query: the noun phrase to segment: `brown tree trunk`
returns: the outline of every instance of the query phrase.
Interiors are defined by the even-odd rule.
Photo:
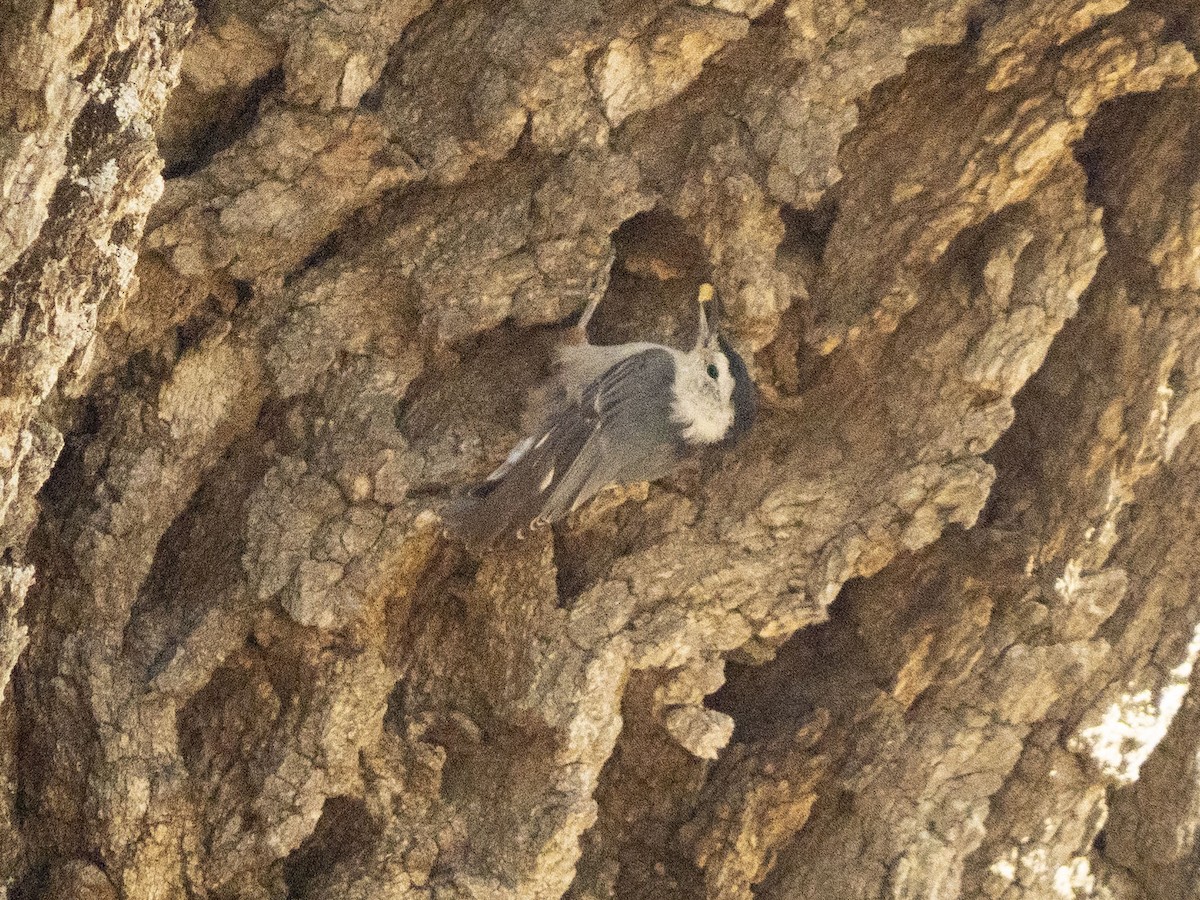
[[[642,0],[201,0],[0,0],[0,898],[329,900],[947,898],[1200,898],[1200,601],[1200,7],[1192,0]],[[713,280],[765,397],[752,437],[649,488],[603,495],[564,524],[475,558],[442,533],[440,511],[519,439],[521,399],[545,371],[558,328],[604,287],[594,338],[683,341],[699,282]]]

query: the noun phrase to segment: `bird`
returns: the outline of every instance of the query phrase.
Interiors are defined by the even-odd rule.
[[[711,447],[731,448],[751,429],[757,410],[757,391],[745,362],[721,332],[719,310],[715,310],[711,327],[707,307],[716,306],[713,285],[704,283],[697,292],[698,332],[694,345],[689,351],[645,341],[613,345],[592,345],[586,332],[602,296],[593,296],[557,351],[555,375],[531,396],[526,435],[451,515],[449,524],[469,548],[487,549],[505,534],[520,535],[532,524],[558,522],[608,485],[654,481],[670,473],[679,461]]]

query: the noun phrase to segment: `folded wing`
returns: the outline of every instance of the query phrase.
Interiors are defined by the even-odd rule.
[[[484,547],[505,532],[523,527],[535,520],[557,521],[610,484],[653,479],[666,475],[684,450],[679,427],[670,420],[675,367],[669,350],[654,348],[628,356],[610,367],[584,391],[579,401],[568,403],[550,415],[543,431],[526,439],[527,449],[515,459],[511,459],[474,493],[478,500],[457,515],[457,528],[468,543]]]

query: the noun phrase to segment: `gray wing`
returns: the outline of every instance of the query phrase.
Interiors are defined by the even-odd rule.
[[[567,344],[557,348],[553,375],[531,392],[522,421],[527,434],[543,434],[553,416],[565,406],[579,403],[587,389],[613,367],[630,356],[652,349],[662,349],[660,345],[644,342],[615,345]]]
[[[683,445],[679,427],[670,420],[675,368],[671,354],[664,349],[650,349],[631,355],[612,366],[585,390],[579,401],[562,407],[549,418],[544,431],[529,438],[529,448],[478,489],[479,502],[462,516],[460,530],[467,542],[485,547],[507,530],[523,527],[536,519],[552,522],[562,518],[609,484],[658,478],[667,473],[682,453]]]

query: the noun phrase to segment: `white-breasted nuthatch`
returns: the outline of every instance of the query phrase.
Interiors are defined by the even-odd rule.
[[[591,298],[569,340],[557,349],[557,373],[534,399],[536,405],[528,433],[494,472],[472,491],[472,499],[451,515],[451,527],[469,546],[485,548],[504,533],[517,531],[535,522],[556,522],[610,484],[652,481],[668,474],[679,460],[706,447],[734,445],[752,425],[757,409],[757,392],[745,364],[720,332],[719,312],[714,314],[712,328],[705,308],[715,300],[712,285],[703,284],[698,295],[699,327],[695,346],[688,352],[646,341],[599,347],[588,343],[586,330],[600,297]]]

